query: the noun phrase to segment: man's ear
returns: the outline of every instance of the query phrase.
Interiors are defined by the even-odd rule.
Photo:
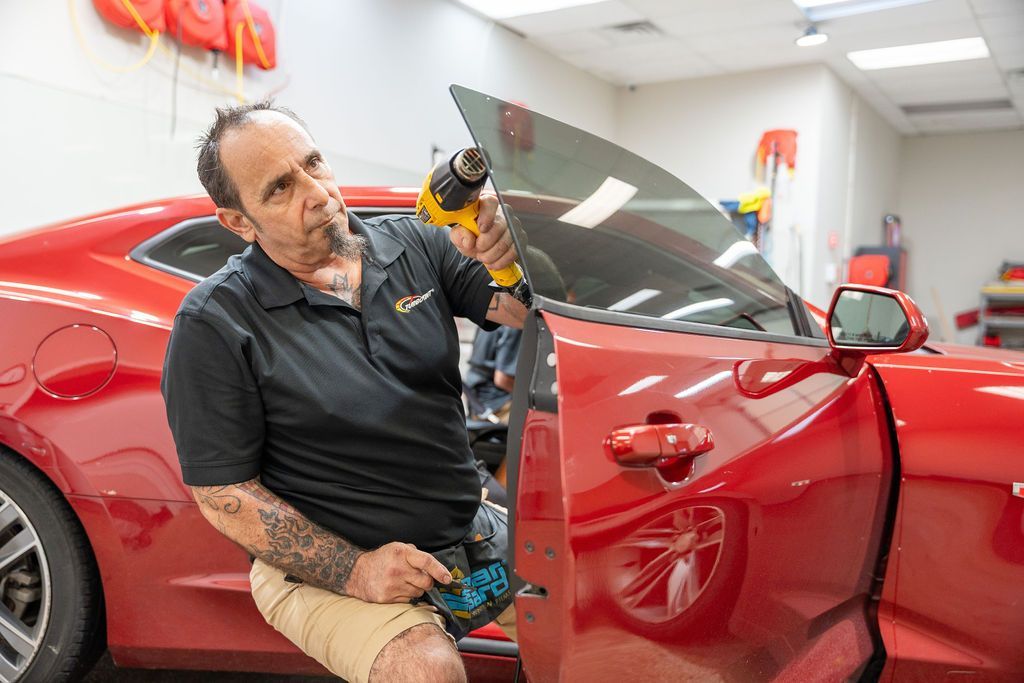
[[[221,225],[236,234],[248,243],[253,243],[256,237],[255,232],[255,226],[247,219],[243,213],[237,210],[217,207],[216,212],[216,216]]]

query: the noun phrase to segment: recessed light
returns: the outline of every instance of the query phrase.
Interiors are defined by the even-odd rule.
[[[828,41],[828,34],[819,32],[815,26],[811,25],[806,29],[802,35],[795,40],[795,45],[802,47],[807,47],[820,45]]]
[[[847,56],[853,64],[862,70],[873,70],[979,59],[989,57],[989,51],[983,38],[979,37],[968,38],[849,52]]]
[[[597,3],[604,0],[457,0],[465,5],[492,19],[505,19]]]

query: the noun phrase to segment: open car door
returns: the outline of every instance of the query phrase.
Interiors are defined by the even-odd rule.
[[[804,304],[784,286],[752,245],[710,204],[669,173],[605,140],[503,101],[457,86],[452,89],[511,220],[536,300],[525,329],[510,426],[510,498],[514,507],[513,570],[528,584],[516,598],[521,658],[530,680],[838,680],[859,676],[882,655],[872,603],[894,478],[889,419],[876,379],[866,364],[850,375],[836,364],[821,330],[811,324]]]

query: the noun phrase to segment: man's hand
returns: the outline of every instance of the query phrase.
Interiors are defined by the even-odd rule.
[[[406,603],[421,596],[438,582],[447,585],[452,579],[450,573],[431,555],[416,549],[414,545],[395,542],[383,546],[374,551],[361,554],[355,564],[346,586],[346,594],[373,603]]]
[[[496,271],[509,266],[517,259],[516,251],[503,213],[499,211],[499,203],[497,197],[490,193],[481,193],[477,223],[480,230],[479,238],[463,227],[457,226],[452,229],[449,236],[456,248],[465,256],[481,262],[489,270]]]

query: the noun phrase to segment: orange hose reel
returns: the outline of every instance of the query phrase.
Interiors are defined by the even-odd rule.
[[[147,35],[164,32],[166,27],[165,18],[164,0],[93,0],[94,7],[103,18],[115,25],[125,28],[133,28],[141,31]]]
[[[226,5],[228,54],[237,56],[239,51],[237,46],[241,45],[241,62],[251,64],[265,70],[276,68],[276,49],[275,30],[267,12],[256,4],[247,0],[227,0]]]
[[[210,50],[225,51],[228,46],[228,40],[225,9],[223,0],[166,0],[166,23],[168,35],[180,40],[183,44],[196,46]]]

